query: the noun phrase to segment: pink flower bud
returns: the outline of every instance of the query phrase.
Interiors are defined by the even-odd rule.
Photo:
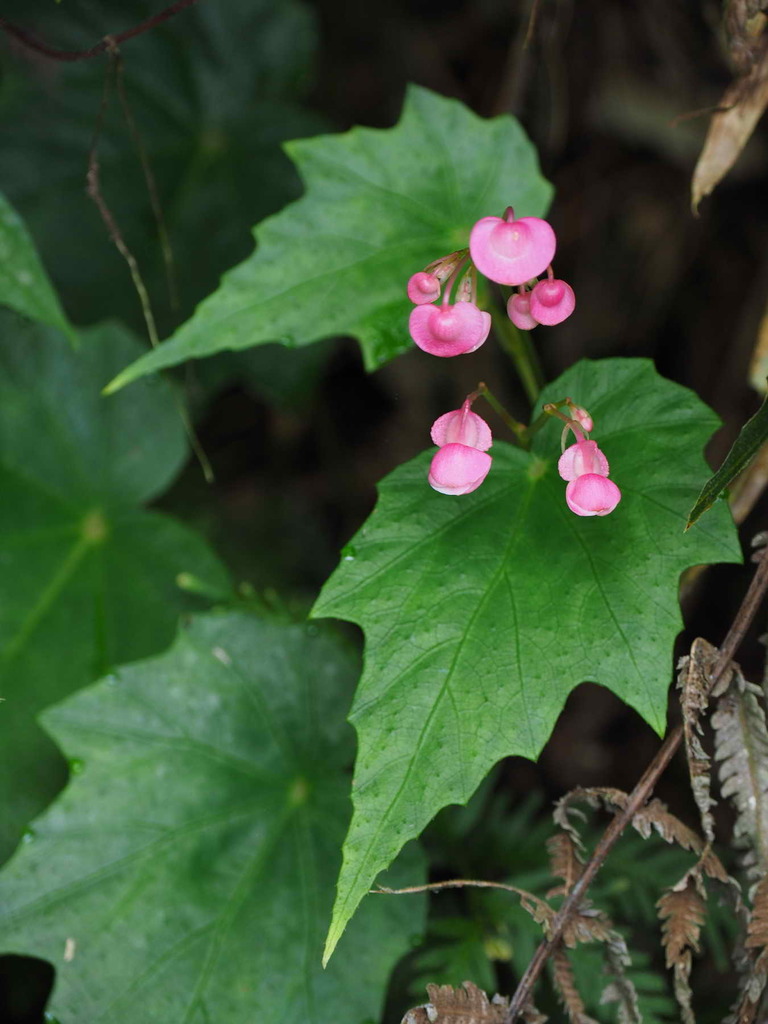
[[[566,489],[566,501],[571,511],[580,516],[604,516],[613,511],[621,499],[621,492],[615,483],[603,475],[592,473],[586,473],[570,481]]]
[[[449,357],[473,352],[482,345],[487,338],[491,327],[491,317],[489,313],[482,311],[472,302],[462,301],[454,304],[430,305],[418,305],[410,312],[409,331],[415,343],[423,350],[436,356]]]
[[[495,282],[515,286],[523,284],[542,273],[551,262],[555,252],[556,242],[554,231],[546,221],[535,217],[529,217],[511,222],[498,217],[484,217],[475,224],[470,235],[470,255],[477,269]]]
[[[569,411],[572,418],[578,422],[587,433],[591,432],[594,428],[594,423],[592,418],[586,409],[573,405],[569,400]]]
[[[453,495],[467,494],[479,487],[487,475],[493,459],[485,452],[460,443],[449,443],[439,448],[432,459],[428,479],[430,486],[441,493]]]
[[[539,325],[538,322],[531,314],[530,309],[530,293],[515,293],[510,296],[507,305],[508,316],[518,329],[525,330],[530,330]]]
[[[408,281],[407,290],[408,297],[414,304],[418,305],[434,302],[440,295],[441,287],[440,280],[432,273],[422,271],[413,275]]]
[[[485,452],[492,444],[492,434],[490,428],[484,419],[470,410],[468,400],[461,408],[442,415],[433,424],[431,430],[431,437],[433,442],[440,447],[454,443],[471,447]]]
[[[605,456],[593,440],[585,440],[572,445],[563,452],[558,463],[558,472],[565,481],[572,481],[585,474],[598,475],[605,477],[609,476],[609,465]]]
[[[575,308],[575,296],[573,290],[565,281],[557,279],[547,279],[537,283],[531,292],[530,309],[532,315],[539,323],[549,326],[559,324],[569,317]]]

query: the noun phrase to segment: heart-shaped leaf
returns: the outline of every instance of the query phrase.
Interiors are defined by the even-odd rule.
[[[344,719],[358,670],[358,657],[325,629],[271,623],[242,613],[201,617],[159,658],[124,670],[44,714],[44,723],[79,767],[71,785],[43,817],[0,877],[2,949],[49,958],[58,973],[50,1010],[64,1021],[159,1022],[257,1021],[332,1024],[378,1019],[389,970],[424,927],[425,897],[377,897],[359,914],[334,965],[323,972],[320,959],[344,832],[350,815],[348,765],[353,752],[352,734]],[[424,877],[424,860],[414,845],[385,882],[392,887],[419,882]]]
[[[298,347],[340,333],[359,338],[367,368],[373,369],[408,348],[406,283],[410,275],[441,256],[467,245],[472,224],[486,214],[501,214],[510,202],[520,215],[543,215],[552,191],[540,174],[534,149],[517,122],[508,115],[483,121],[458,102],[411,86],[399,125],[385,131],[358,127],[345,134],[291,142],[286,147],[306,185],[306,196],[256,228],[257,250],[246,261],[225,276],[221,286],[171,338],[121,374],[111,386],[113,390],[145,374],[225,349],[238,349],[275,341]]]
[[[12,313],[1,313],[0,318],[0,561],[0,697],[0,858],[7,856],[30,817],[40,812],[65,780],[65,767],[58,752],[33,721],[38,710],[96,679],[117,663],[155,654],[172,640],[181,611],[202,606],[179,589],[175,580],[182,571],[199,578],[212,592],[227,592],[226,572],[201,539],[173,519],[138,508],[168,486],[188,454],[176,399],[167,384],[157,380],[129,395],[106,399],[99,394],[105,380],[142,348],[128,332],[114,325],[83,332],[76,352],[58,330],[30,324]]]
[[[663,732],[674,639],[682,624],[677,599],[679,575],[688,565],[741,558],[727,507],[717,507],[694,529],[684,534],[687,511],[708,469],[699,453],[719,421],[691,392],[657,376],[649,361],[622,359],[580,363],[545,390],[542,402],[571,397],[595,417],[595,434],[624,497],[613,515],[581,519],[567,509],[557,467],[559,431],[554,423],[536,435],[531,453],[496,443],[490,475],[480,489],[464,497],[448,497],[431,491],[426,481],[431,452],[397,469],[381,484],[379,504],[344,553],[340,565],[326,585],[312,614],[344,618],[360,623],[366,634],[365,669],[350,716],[360,738],[353,796],[355,811],[348,837],[326,957],[376,874],[446,804],[466,801],[493,764],[506,755],[538,756],[571,690],[583,680],[602,683],[639,712],[659,732]]]

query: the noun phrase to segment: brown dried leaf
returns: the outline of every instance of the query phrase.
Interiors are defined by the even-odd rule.
[[[662,943],[665,950],[667,967],[673,969],[675,995],[679,1005],[683,1024],[696,1024],[691,1004],[692,994],[689,981],[693,952],[699,951],[699,937],[706,913],[706,905],[702,887],[694,873],[689,873],[674,887],[666,891],[657,903],[662,926]]]
[[[702,866],[706,874],[723,882],[728,882],[728,875],[719,859],[697,834],[670,812],[662,801],[654,798],[635,814],[631,823],[643,838],[648,838],[654,830],[667,842],[674,843],[702,857]],[[593,807],[601,806],[614,813],[625,808],[629,797],[624,791],[608,787],[575,788],[559,800],[553,813],[555,821],[572,835],[574,830],[569,821],[569,814],[573,814],[572,801],[581,800]]]
[[[768,870],[768,731],[762,703],[758,699],[761,693],[760,689],[739,676],[735,685],[719,700],[717,709],[712,718],[712,725],[715,732],[715,758],[720,763],[719,774],[722,796],[730,798],[737,812],[734,834],[734,843],[745,849],[743,864],[753,881],[762,878]]]
[[[768,50],[763,46],[760,59],[755,62],[749,71],[730,85],[724,94],[720,104],[720,111],[713,114],[705,142],[694,171],[691,189],[692,195],[692,207],[695,212],[702,198],[710,194],[731,168],[749,139],[757,123],[768,104]]]
[[[714,842],[714,821],[710,809],[715,803],[711,796],[710,758],[704,749],[699,738],[702,731],[699,719],[708,707],[711,675],[719,653],[717,649],[702,638],[696,638],[691,647],[690,654],[680,659],[678,666],[678,687],[681,691],[680,701],[683,714],[684,739],[692,791],[700,814],[702,829],[709,842]]]
[[[601,995],[600,1004],[618,1003],[618,1024],[642,1024],[642,1018],[639,1007],[637,992],[625,969],[631,965],[631,960],[624,938],[617,932],[612,932],[605,946],[606,967],[612,979],[606,986]]]
[[[548,839],[546,845],[550,861],[550,871],[553,876],[562,879],[564,884],[551,889],[547,894],[547,898],[566,895],[583,872],[583,864],[579,856],[578,848],[571,834],[564,832],[558,832]]]
[[[551,957],[551,961],[554,985],[558,992],[571,1024],[598,1024],[586,1014],[584,1003],[576,987],[573,971],[566,952],[561,948],[557,948]]]
[[[573,948],[580,943],[593,941],[602,942],[608,942],[612,932],[612,922],[602,911],[592,907],[588,900],[583,900],[576,912],[570,915],[564,925],[562,936],[563,943],[569,948]]]
[[[723,1024],[753,1024],[760,1006],[768,972],[768,877],[764,876],[755,887],[753,908],[747,926],[743,947],[736,950],[735,962],[741,976],[739,997],[736,1004]]]
[[[471,982],[465,981],[460,989],[447,985],[440,986],[433,984],[427,985],[428,1003],[408,1011],[403,1018],[401,1024],[504,1024],[509,1006],[508,998],[496,995],[489,1002],[488,995]],[[535,1024],[536,1017],[530,1019]]]

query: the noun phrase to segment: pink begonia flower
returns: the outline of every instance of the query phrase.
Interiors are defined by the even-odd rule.
[[[530,330],[539,325],[538,322],[531,314],[530,309],[530,293],[515,293],[510,296],[507,305],[507,312],[510,319],[518,329],[525,330]]]
[[[440,447],[453,443],[459,443],[485,452],[492,444],[492,434],[490,428],[484,419],[470,410],[470,401],[466,400],[460,409],[449,412],[439,417],[433,424],[431,430],[431,437],[433,442]]]
[[[563,452],[558,463],[558,472],[565,481],[572,481],[585,474],[595,474],[605,477],[609,476],[609,464],[604,454],[593,440],[583,440],[572,445]]]
[[[485,451],[460,443],[447,443],[436,452],[432,460],[428,477],[429,484],[440,493],[452,495],[462,495],[474,491],[483,481],[487,475],[493,459]]]
[[[448,357],[475,352],[487,339],[491,326],[491,317],[489,313],[482,311],[471,301],[459,301],[454,304],[444,303],[440,305],[418,305],[412,310],[409,321],[409,332],[416,345],[430,354],[443,357]]]
[[[543,325],[551,326],[561,323],[571,315],[575,307],[575,295],[572,288],[563,280],[551,278],[536,283],[531,293],[530,304],[530,312],[537,322]]]
[[[605,516],[614,510],[621,499],[621,493],[617,485],[605,476],[594,473],[586,473],[571,480],[566,489],[566,502],[571,511],[580,516]]]
[[[594,428],[594,424],[593,419],[586,409],[576,406],[569,401],[569,410],[572,418],[578,422],[587,433],[591,432]]]
[[[421,271],[411,276],[408,282],[407,289],[408,298],[416,305],[434,302],[440,296],[441,288],[441,281],[435,274]]]
[[[514,220],[514,212],[510,209],[507,213],[508,220],[491,216],[480,219],[472,228],[469,244],[471,258],[478,270],[497,283],[516,286],[521,285],[542,273],[551,262],[555,252],[556,242],[554,231],[548,223],[540,218],[530,217]]]

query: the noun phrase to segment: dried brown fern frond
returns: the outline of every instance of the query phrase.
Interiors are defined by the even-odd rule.
[[[503,1024],[506,1018],[509,1002],[507,998],[496,995],[489,1001],[487,994],[471,982],[465,981],[460,989],[447,985],[427,984],[428,1003],[408,1011],[403,1018],[401,1024]],[[538,1023],[535,1016],[530,1018],[531,1024],[542,1024],[547,1019],[540,1016]]]
[[[753,896],[754,902],[747,926],[743,947],[735,958],[741,976],[739,999],[724,1024],[754,1024],[762,1001],[768,975],[768,876],[764,876],[755,887]]]
[[[653,830],[669,843],[674,843],[702,858],[702,867],[706,874],[723,882],[728,882],[728,875],[719,859],[701,837],[671,813],[662,801],[653,798],[633,816],[631,824],[643,838],[648,838]],[[587,788],[575,788],[559,800],[553,813],[554,820],[572,836],[574,831],[569,816],[574,813],[573,802],[582,801],[595,808],[601,807],[613,813],[626,808],[629,797],[623,790],[607,787],[591,787]]]
[[[552,975],[554,985],[568,1016],[569,1024],[597,1024],[586,1012],[584,1003],[576,986],[572,968],[566,952],[562,948],[558,948],[552,955],[551,960]]]
[[[595,941],[603,943],[608,942],[612,933],[613,926],[610,920],[601,910],[594,908],[588,900],[583,900],[580,904],[577,911],[571,915],[565,923],[562,936],[563,944],[572,949],[580,943]]]
[[[679,1004],[682,1024],[696,1024],[691,1004],[692,994],[689,982],[693,952],[699,952],[699,937],[706,913],[706,898],[701,880],[694,871],[687,873],[677,885],[663,893],[657,904],[662,926],[662,943],[665,950],[667,968],[673,970],[675,996]]]
[[[762,691],[739,675],[735,683],[724,696],[720,697],[717,709],[712,718],[712,725],[715,732],[715,759],[720,762],[719,773],[722,795],[731,799],[737,814],[734,830],[734,843],[743,849],[743,864],[749,877],[755,882],[768,872],[768,734],[763,706],[758,697]]]
[[[684,740],[692,792],[700,814],[702,829],[709,843],[714,841],[714,821],[711,811],[716,802],[711,795],[711,761],[699,738],[702,733],[700,718],[707,708],[709,703],[712,673],[719,654],[718,649],[701,638],[696,638],[689,653],[678,661],[678,687],[681,691],[680,700],[683,717]]]
[[[642,1016],[640,1012],[637,993],[632,981],[626,973],[626,968],[631,966],[631,959],[625,942],[620,933],[613,931],[604,947],[606,959],[606,969],[612,978],[601,993],[600,1004],[617,1003],[618,1024],[642,1024]]]
[[[553,876],[563,880],[563,884],[552,889],[546,894],[548,899],[557,896],[563,896],[567,894],[583,872],[583,863],[579,855],[579,851],[572,835],[566,832],[557,832],[547,840],[546,846],[550,862],[550,871]]]

